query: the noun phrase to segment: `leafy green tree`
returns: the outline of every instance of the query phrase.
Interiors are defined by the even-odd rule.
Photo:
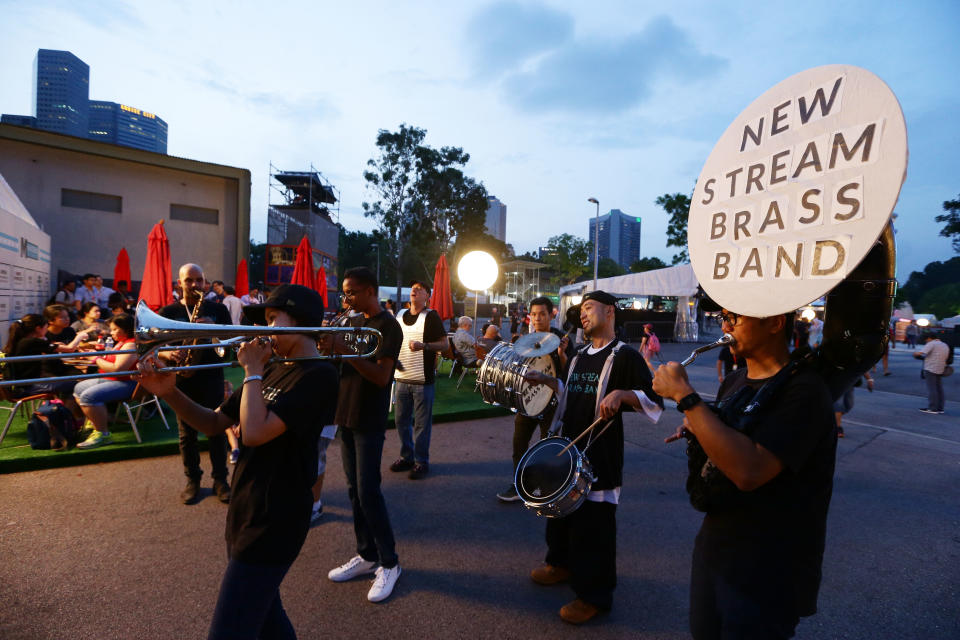
[[[914,308],[918,313],[931,313],[941,319],[951,317],[960,314],[960,283],[938,285],[924,293]]]
[[[579,277],[587,272],[591,246],[588,241],[569,234],[562,234],[550,238],[547,245],[551,251],[546,255],[544,261],[563,285],[575,282]]]
[[[690,261],[687,249],[687,228],[689,212],[691,202],[690,197],[681,193],[663,194],[655,200],[655,204],[663,208],[668,215],[667,246],[681,247],[681,251],[673,256],[672,261],[674,265]]]
[[[623,275],[628,272],[621,265],[611,258],[605,258],[600,258],[598,269],[598,278],[602,278],[613,277]],[[592,260],[587,266],[587,273],[592,275],[593,267]]]
[[[641,273],[646,271],[660,269],[668,266],[660,259],[656,257],[645,257],[632,263],[630,266],[630,272],[637,273]]]
[[[944,201],[943,208],[945,214],[936,216],[935,220],[945,224],[939,235],[950,238],[952,238],[952,246],[955,252],[960,252],[960,197],[955,200]]]
[[[937,261],[929,263],[922,272],[914,271],[904,285],[898,290],[897,302],[908,301],[915,311],[923,313],[923,305],[929,305],[935,303],[938,298],[936,293],[933,297],[927,297],[928,292],[937,290],[945,285],[960,283],[960,257],[955,257],[943,262]]]

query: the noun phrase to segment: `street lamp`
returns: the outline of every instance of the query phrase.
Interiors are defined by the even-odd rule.
[[[596,204],[595,232],[594,263],[593,291],[597,289],[598,269],[599,236],[599,202],[596,198],[590,197],[587,201]]]
[[[377,267],[376,271],[378,286],[380,281],[380,258],[379,243],[372,243],[370,246],[377,249]]]
[[[475,291],[474,335],[476,337],[478,308],[479,290],[486,290],[496,281],[498,274],[498,266],[495,259],[488,253],[481,251],[471,251],[463,256],[457,265],[457,274],[464,286]]]

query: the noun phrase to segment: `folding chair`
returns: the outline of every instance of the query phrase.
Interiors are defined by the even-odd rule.
[[[0,387],[0,400],[14,404],[11,406],[0,405],[0,409],[10,411],[9,416],[0,435],[0,444],[7,434],[18,409],[22,410],[23,414],[25,418],[35,410],[36,403],[56,398],[55,394],[44,393],[21,397],[14,397],[10,392],[9,387]]]
[[[127,421],[131,426],[138,443],[143,443],[136,423],[139,418],[144,407],[155,403],[156,409],[160,416],[166,429],[170,431],[170,427],[167,421],[158,397],[145,389],[138,383],[131,396],[128,400],[118,402],[114,417],[113,422],[121,425],[124,421],[120,413],[121,408],[125,410]],[[136,414],[132,413],[135,408]]]
[[[472,370],[476,372],[482,364],[484,359],[486,356],[486,352],[481,345],[477,344],[474,347],[477,357],[472,363],[467,364],[464,360],[462,354],[455,349],[451,343],[456,362],[461,366],[461,374],[458,380],[457,389],[459,389],[468,370]]]

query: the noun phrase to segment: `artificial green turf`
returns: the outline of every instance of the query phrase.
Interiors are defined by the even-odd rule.
[[[0,447],[0,474],[48,468],[98,463],[118,460],[176,454],[179,450],[176,417],[168,407],[163,407],[170,429],[166,431],[159,416],[138,422],[138,427],[143,443],[138,443],[130,426],[126,424],[111,425],[112,444],[89,450],[71,449],[67,451],[33,450],[27,442],[26,429],[27,420],[19,411]],[[465,377],[460,390],[456,389],[457,377],[447,378],[449,370],[445,364],[437,379],[433,423],[449,422],[508,414],[506,409],[485,404],[474,390],[474,375],[470,373]],[[240,368],[226,369],[226,378],[236,386],[242,381],[243,373]],[[0,417],[4,424],[9,414],[3,410]],[[387,424],[392,428],[393,418],[392,412]],[[201,447],[206,447],[206,440],[201,435]],[[11,403],[0,403],[5,407]]]

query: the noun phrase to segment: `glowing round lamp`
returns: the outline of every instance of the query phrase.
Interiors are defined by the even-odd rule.
[[[921,327],[925,327],[929,326],[930,323],[928,319],[924,318],[920,318],[916,320],[916,324]]]
[[[815,310],[808,308],[802,312],[801,317],[808,321],[812,321],[816,316]]]
[[[571,301],[573,305],[577,305],[581,304],[582,300],[582,296],[571,296]]]
[[[481,251],[473,251],[464,255],[459,262],[457,268],[458,276],[465,287],[475,291],[485,290],[492,286],[498,277],[498,265],[494,258],[488,253]]]

